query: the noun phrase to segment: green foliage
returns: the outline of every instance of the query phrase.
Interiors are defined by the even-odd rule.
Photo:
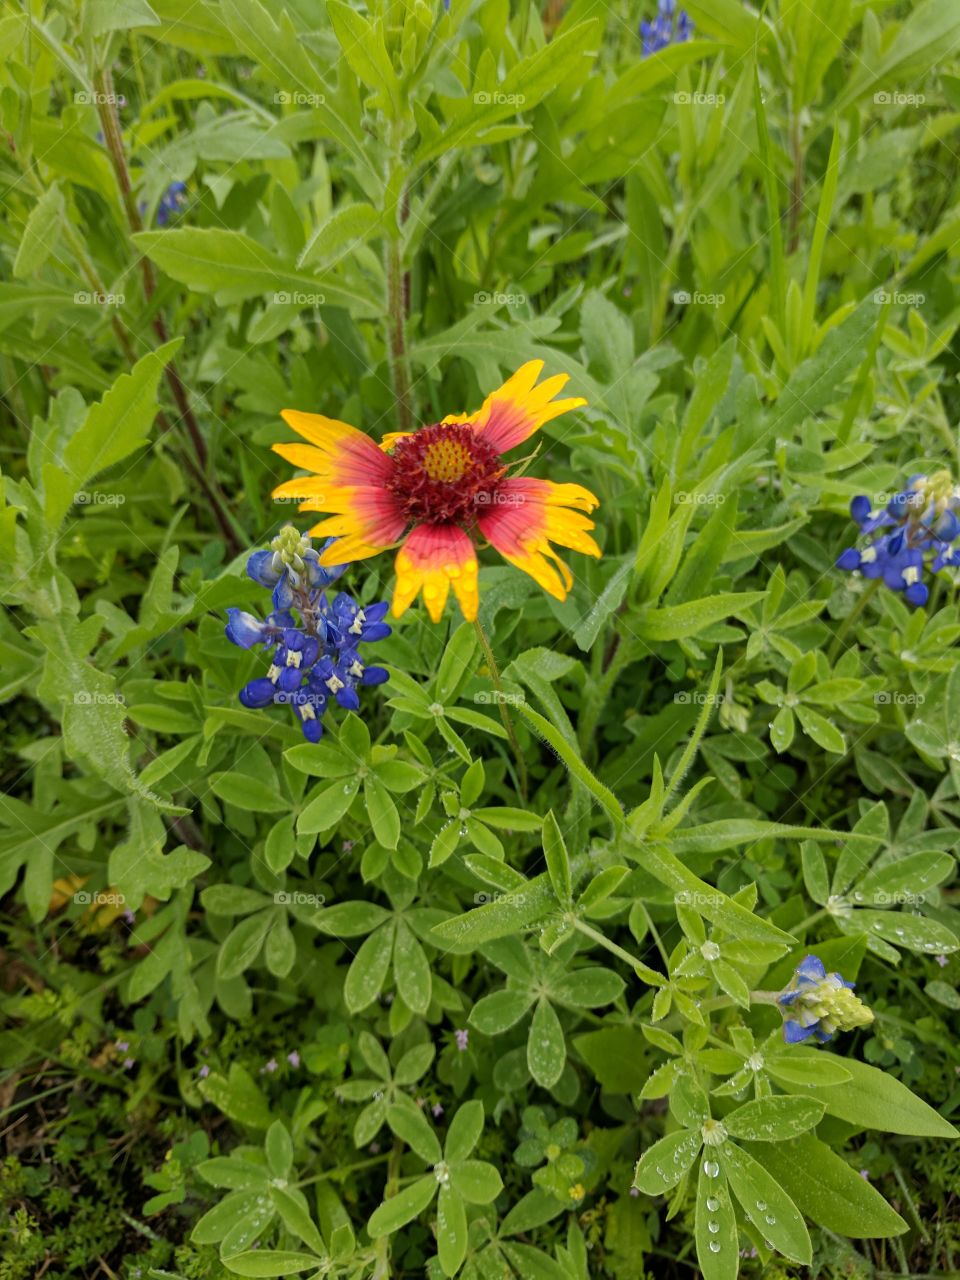
[[[954,859],[960,843],[960,616],[953,570],[941,572],[925,607],[834,567],[852,534],[850,498],[896,493],[913,473],[957,468],[959,208],[952,141],[960,115],[955,0],[887,7],[836,0],[689,0],[693,37],[642,57],[638,9],[473,0],[264,5],[261,0],[55,0],[0,8],[2,488],[0,527],[1,804],[0,1279],[274,1277],[641,1277],[932,1274],[956,1269],[958,936]],[[479,631],[450,606],[438,625],[416,606],[379,645],[391,677],[350,713],[331,707],[315,745],[278,711],[241,707],[236,692],[261,670],[222,633],[227,607],[259,608],[244,560],[298,514],[272,502],[283,408],[320,412],[380,436],[472,409],[528,359],[567,374],[586,407],[547,424],[524,448],[531,476],[590,485],[603,558],[575,557],[572,592],[561,602],[482,550]],[[819,1047],[784,1042],[777,999],[808,954],[856,985],[874,1020]],[[343,584],[365,605],[390,595],[389,553],[355,563]]]

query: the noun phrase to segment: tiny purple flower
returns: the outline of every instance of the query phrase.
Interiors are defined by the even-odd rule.
[[[438,1102],[433,1104],[431,1109],[434,1117],[438,1118],[442,1117],[444,1113],[444,1109],[441,1103]]]
[[[199,1073],[199,1079],[205,1079],[210,1073],[210,1068],[208,1064],[204,1064],[200,1066]]]
[[[294,1069],[299,1068],[301,1061],[299,1053],[296,1049],[287,1054],[287,1061]]]
[[[460,1052],[467,1051],[469,1040],[469,1032],[465,1029],[457,1029],[454,1034],[456,1039],[457,1047]]]
[[[121,1052],[126,1052],[130,1046],[128,1040],[116,1040],[115,1045],[116,1049]]]
[[[946,967],[949,962],[947,955],[939,955],[935,957],[938,964],[941,968]]]
[[[132,1069],[136,1064],[136,1060],[131,1057],[126,1057],[124,1060],[123,1065],[125,1069]]]

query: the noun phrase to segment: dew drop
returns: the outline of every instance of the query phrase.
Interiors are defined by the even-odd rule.
[[[655,1171],[658,1176],[663,1177],[665,1172],[661,1166],[656,1166]]]
[[[720,1205],[720,1201],[715,1197],[709,1197],[706,1201],[706,1206],[709,1212],[716,1212]]]
[[[716,1161],[705,1160],[702,1167],[706,1176],[713,1178],[719,1176],[719,1165]]]
[[[720,1225],[716,1220],[712,1220],[707,1222],[708,1230],[711,1234],[717,1234],[720,1229]]]
[[[766,1202],[759,1200],[756,1203],[756,1207],[758,1211],[762,1212],[766,1210],[767,1206]]]
[[[773,1214],[769,1214],[765,1216],[765,1222],[769,1225],[776,1225],[776,1218]]]
[[[715,1240],[711,1240],[709,1243],[709,1247],[710,1251],[716,1254],[720,1252],[721,1246],[719,1242]]]

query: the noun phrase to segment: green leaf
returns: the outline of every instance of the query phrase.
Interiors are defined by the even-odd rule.
[[[483,995],[473,1007],[468,1019],[469,1024],[484,1035],[497,1035],[507,1030],[521,1019],[529,1009],[534,999],[533,993],[527,990],[508,988]]]
[[[907,1230],[907,1224],[849,1164],[813,1135],[806,1134],[784,1143],[764,1143],[750,1150],[756,1159],[772,1176],[801,1212],[822,1227],[852,1238],[882,1238],[900,1234]]]
[[[217,961],[217,973],[220,978],[227,980],[236,977],[254,964],[259,955],[268,931],[272,928],[276,918],[272,908],[248,917],[234,927],[220,948]]]
[[[450,1124],[446,1141],[444,1155],[446,1160],[451,1163],[465,1160],[478,1143],[482,1135],[484,1124],[484,1107],[480,1100],[474,1099],[463,1104],[459,1107]]]
[[[631,632],[638,639],[650,642],[664,642],[690,638],[732,616],[739,616],[763,599],[764,591],[715,594],[674,606],[648,607],[636,612],[631,621]]]
[[[314,789],[310,794],[310,798],[297,819],[297,830],[299,834],[313,834],[330,830],[335,827],[346,813],[357,794],[359,780],[355,777],[344,783],[337,781],[327,786]]]
[[[592,966],[565,973],[557,979],[550,979],[549,992],[551,999],[562,1005],[577,1008],[593,1008],[616,1001],[625,991],[625,983],[617,973],[600,966]]]
[[[81,425],[69,439],[58,462],[47,463],[43,469],[46,521],[52,529],[57,528],[78,493],[93,477],[126,457],[144,444],[158,409],[157,391],[164,368],[183,342],[179,337],[143,357],[130,372],[119,376],[101,400],[90,407]]]
[[[846,750],[846,741],[843,735],[832,722],[818,712],[802,704],[798,704],[795,709],[796,714],[805,733],[826,751],[837,754],[843,754]]]
[[[516,710],[561,759],[573,777],[585,787],[605,811],[617,828],[623,823],[623,812],[619,802],[611,791],[600,783],[585,764],[575,748],[542,716],[525,703],[520,703]]]
[[[697,1256],[703,1280],[736,1280],[739,1268],[738,1229],[724,1167],[718,1159],[716,1149],[704,1148],[704,1156],[698,1177],[695,1213],[695,1236]]]
[[[542,842],[547,869],[553,888],[561,907],[569,905],[572,900],[572,892],[570,862],[565,843],[556,820],[551,809],[543,820]]]
[[[844,1058],[841,1064],[852,1078],[842,1084],[811,1086],[808,1092],[824,1103],[827,1113],[856,1126],[917,1137],[957,1137],[957,1129],[919,1098],[902,1082],[888,1073],[852,1058]]]
[[[243,232],[223,229],[190,228],[139,232],[132,237],[136,247],[170,277],[198,293],[211,293],[217,303],[223,304],[272,295],[324,300],[313,305],[344,308],[357,316],[373,317],[379,313],[379,303],[359,287],[342,283],[329,274],[316,276],[298,271],[286,261]]]
[[[450,1185],[441,1185],[437,1206],[436,1233],[438,1255],[442,1270],[446,1276],[454,1276],[459,1269],[466,1255],[468,1242],[466,1213],[463,1201],[458,1193]]]
[[[394,932],[392,927],[387,926],[379,929],[366,939],[352,961],[344,985],[344,999],[349,1012],[356,1013],[367,1008],[380,993],[388,971],[393,950]]]
[[[434,689],[437,701],[444,705],[453,702],[472,671],[474,658],[479,642],[475,628],[472,624],[464,622],[454,631],[444,649],[435,680]]]
[[[816,1099],[794,1096],[782,1095],[755,1099],[742,1105],[724,1118],[724,1125],[732,1136],[755,1141],[779,1141],[794,1137],[818,1124],[824,1112],[824,1104]]]
[[[637,1165],[633,1181],[633,1185],[646,1194],[655,1196],[664,1194],[678,1183],[692,1165],[702,1145],[702,1138],[699,1131],[682,1129],[659,1140],[642,1155]]]
[[[212,773],[209,782],[211,790],[221,799],[238,808],[254,812],[277,813],[289,809],[290,805],[280,794],[267,784],[245,773],[236,772]]]
[[[368,1223],[368,1232],[373,1239],[395,1232],[422,1213],[431,1202],[438,1187],[437,1179],[432,1174],[418,1180],[381,1204],[374,1212]]]
[[[246,1277],[276,1277],[296,1274],[319,1266],[324,1260],[316,1255],[286,1250],[256,1250],[222,1258],[223,1265],[234,1274]]]
[[[15,278],[20,279],[33,277],[57,246],[59,229],[66,216],[62,193],[54,182],[43,194],[34,206],[23,229],[12,270]]]
[[[364,780],[364,798],[367,811],[376,840],[385,848],[393,850],[397,848],[401,829],[399,813],[386,788],[372,772]]]
[[[500,1174],[496,1167],[490,1163],[478,1160],[467,1159],[459,1161],[451,1167],[451,1182],[460,1195],[470,1204],[481,1205],[492,1203],[503,1190],[503,1182]]]
[[[536,1082],[543,1088],[552,1088],[561,1077],[566,1060],[566,1049],[563,1031],[556,1013],[547,999],[541,998],[536,1006],[529,1031],[527,1046],[527,1061],[530,1072]]]
[[[406,1105],[391,1104],[387,1106],[386,1114],[387,1122],[392,1132],[404,1142],[427,1163],[433,1165],[441,1160],[441,1150],[438,1138],[421,1111],[407,1098]]]
[[[230,1068],[227,1078],[216,1071],[199,1082],[198,1087],[201,1094],[231,1120],[250,1128],[265,1130],[271,1125],[272,1118],[267,1100],[246,1070],[235,1062]]]
[[[425,1015],[430,1004],[432,987],[431,969],[422,946],[405,921],[401,919],[397,923],[393,961],[397,991],[406,1004],[414,1013]]]
[[[276,1178],[286,1178],[293,1164],[293,1146],[288,1129],[282,1121],[276,1120],[268,1129],[265,1140],[265,1152],[269,1168]]]
[[[810,1264],[812,1251],[810,1239],[802,1217],[794,1203],[771,1175],[746,1152],[732,1142],[723,1147],[723,1167],[730,1187],[742,1206],[747,1217],[761,1234],[781,1253],[799,1263]]]

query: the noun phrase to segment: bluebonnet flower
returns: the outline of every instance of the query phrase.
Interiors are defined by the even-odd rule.
[[[156,215],[156,224],[161,227],[166,226],[171,217],[178,213],[186,202],[186,184],[181,181],[174,181],[165,191],[158,204]]]
[[[682,43],[689,39],[693,30],[693,24],[685,10],[681,10],[676,16],[676,26],[674,26],[675,0],[658,0],[657,12],[653,21],[642,20],[640,26],[640,33],[642,41],[642,56],[646,57],[663,49],[674,43]]]
[[[881,579],[889,589],[902,592],[908,603],[919,607],[926,603],[930,592],[922,579],[925,568],[934,573],[960,562],[954,543],[960,533],[960,489],[947,469],[929,475],[919,474],[910,477],[905,489],[894,495],[880,511],[873,512],[869,498],[860,494],[851,501],[850,512],[866,542],[862,549],[846,548],[837,559],[837,567],[846,571],[860,571],[867,579]]]
[[[359,655],[359,645],[387,638],[392,628],[382,620],[388,608],[386,601],[363,607],[344,591],[330,601],[325,589],[343,573],[347,566],[320,567],[319,556],[334,542],[331,538],[318,553],[309,539],[287,525],[267,549],[252,553],[247,562],[248,576],[272,592],[273,609],[264,621],[238,608],[228,608],[227,639],[245,650],[259,644],[274,650],[267,673],[250,681],[239,693],[240,702],[251,710],[284,703],[291,707],[308,741],[317,742],[322,735],[322,717],[331,698],[347,710],[359,709],[358,687],[381,684],[389,677],[385,668],[366,665]]]
[[[838,972],[828,974],[822,961],[814,955],[807,955],[795,971],[790,983],[776,1000],[784,1015],[783,1036],[787,1043],[799,1043],[813,1036],[822,1043],[830,1040],[836,1031],[850,1030],[873,1021],[873,1013],[853,992],[854,984],[846,981]]]

